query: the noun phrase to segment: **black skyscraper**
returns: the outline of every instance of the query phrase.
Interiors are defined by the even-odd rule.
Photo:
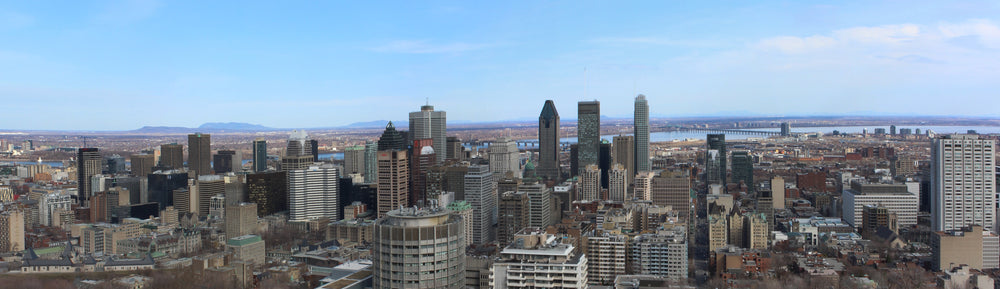
[[[391,150],[407,150],[407,145],[402,134],[396,130],[392,123],[393,122],[389,122],[386,127],[378,142],[378,151]]]
[[[707,137],[708,150],[717,150],[719,155],[719,160],[720,164],[718,173],[719,175],[718,179],[723,181],[727,179],[727,153],[725,139],[725,134],[708,134]]]
[[[557,180],[560,176],[559,158],[560,122],[560,118],[552,100],[546,100],[539,118],[538,138],[539,140],[539,157],[537,171],[537,175],[543,178]]]

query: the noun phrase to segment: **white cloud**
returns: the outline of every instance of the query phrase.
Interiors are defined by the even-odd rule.
[[[393,53],[422,54],[451,53],[457,53],[485,49],[494,46],[493,44],[475,43],[469,43],[461,42],[437,44],[422,40],[399,40],[371,49],[378,52]]]
[[[826,35],[815,35],[806,37],[790,36],[779,36],[762,39],[751,45],[752,48],[765,51],[778,51],[789,54],[815,53],[836,51],[845,49],[852,50],[861,50],[885,52],[911,52],[915,51],[932,52],[942,52],[939,50],[953,45],[947,41],[965,37],[970,37],[975,39],[982,45],[989,48],[1000,48],[1000,27],[988,20],[971,20],[961,23],[942,23],[937,25],[925,26],[914,24],[904,24],[849,28],[833,31]]]

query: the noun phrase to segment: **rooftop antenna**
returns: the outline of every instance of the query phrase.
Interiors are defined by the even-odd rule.
[[[429,97],[427,97],[425,98],[426,104],[427,105],[429,105]]]

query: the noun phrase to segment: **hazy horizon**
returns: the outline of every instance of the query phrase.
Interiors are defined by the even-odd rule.
[[[746,112],[746,117],[781,116],[916,116],[999,117],[1000,41],[1000,4],[986,1],[838,2],[827,4],[788,2],[538,2],[468,3],[464,2],[324,3],[221,2],[128,0],[99,2],[16,2],[0,5],[0,69],[0,92],[6,108],[0,116],[1,130],[63,130],[108,131],[131,130],[146,126],[196,127],[207,122],[242,122],[276,128],[337,127],[359,122],[405,119],[427,101],[454,121],[495,122],[537,117],[545,99],[553,99],[563,119],[576,119],[576,101],[601,100],[602,115],[630,117],[635,95],[646,94],[652,117],[742,116],[727,113]]]

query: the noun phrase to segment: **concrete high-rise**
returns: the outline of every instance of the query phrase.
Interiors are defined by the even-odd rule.
[[[188,168],[197,175],[207,175],[211,174],[211,168],[210,164],[211,160],[211,134],[194,133],[196,134],[188,134]]]
[[[306,169],[315,162],[310,149],[310,143],[307,135],[305,131],[293,130],[289,137],[286,148],[285,154],[281,160],[281,170],[288,171]]]
[[[578,164],[581,168],[592,164],[599,165],[600,149],[600,101],[594,101],[582,101],[578,103],[578,121],[577,125],[578,151]]]
[[[375,224],[372,258],[373,288],[379,289],[386,288],[465,288],[465,233],[464,222],[460,217],[443,208],[432,207],[424,209],[405,208],[386,212],[385,217],[379,219]]]
[[[405,150],[387,150],[378,152],[377,161],[378,167],[377,190],[377,209],[379,218],[384,217],[388,212],[408,205],[409,173],[407,153]]]
[[[523,192],[507,191],[502,194],[499,200],[498,213],[498,217],[497,240],[500,246],[506,246],[512,241],[515,234],[522,229],[527,227],[529,218],[529,206],[527,194]]]
[[[627,199],[628,184],[627,180],[634,178],[629,177],[626,169],[620,164],[614,164],[609,172],[609,178],[608,199],[614,201],[619,202],[623,202]]]
[[[78,192],[79,199],[82,206],[87,206],[89,198],[95,194],[91,184],[92,180],[92,176],[102,174],[102,159],[97,148],[79,148],[77,156]]]
[[[866,205],[879,205],[884,207],[891,212],[897,214],[899,226],[904,227],[917,225],[918,221],[919,196],[908,191],[906,185],[902,184],[870,184],[855,182],[844,188],[841,196],[843,201],[842,209],[841,211],[843,220],[856,228],[861,228],[864,223],[864,217],[863,210]]]
[[[965,135],[960,134],[945,136],[933,139],[931,147],[931,222],[933,231],[953,231],[972,225],[981,225],[985,231],[995,232],[997,203],[996,189],[995,151],[996,141],[991,139],[982,139],[977,135]],[[902,217],[899,218],[902,226]]]
[[[637,274],[664,276],[677,280],[682,280],[688,278],[688,245],[685,227],[679,226],[668,230],[661,230],[653,234],[643,234],[635,237],[630,246],[631,251],[630,258],[632,266],[630,272]]]
[[[146,177],[150,172],[151,174],[153,166],[154,166],[155,156],[151,154],[140,154],[136,155],[132,155],[130,158],[132,175],[139,177]]]
[[[288,171],[289,203],[289,220],[295,222],[302,222],[322,218],[334,221],[340,219],[339,192],[339,168],[326,163],[325,165],[312,165],[305,169]]]
[[[539,118],[538,136],[539,142],[539,156],[537,169],[537,174],[544,179],[557,180],[560,176],[559,156],[560,148],[560,118],[552,100],[546,100]]]
[[[253,171],[256,172],[263,172],[267,170],[267,144],[265,139],[258,138],[252,142],[252,149],[253,157],[252,155]]]
[[[680,170],[678,171],[662,171],[651,180],[650,199],[655,205],[664,206],[670,206],[682,216],[686,216],[690,213],[691,201],[691,184],[687,170]]]
[[[221,174],[231,172],[238,172],[242,171],[242,155],[238,151],[232,150],[219,150],[213,157],[212,167],[216,174]]]
[[[551,201],[552,189],[547,187],[543,184],[523,184],[518,189],[519,192],[523,192],[527,195],[529,204],[528,213],[529,213],[528,226],[544,228],[552,224],[551,216],[552,210]]]
[[[576,200],[585,201],[591,201],[600,200],[601,190],[600,179],[601,173],[597,165],[588,165],[581,174],[579,178],[579,182],[577,186],[579,192]]]
[[[355,146],[347,147],[344,151],[344,175],[357,174],[363,174],[365,170],[365,146]]]
[[[446,157],[446,111],[435,111],[433,106],[429,105],[423,105],[420,110],[409,114],[409,133],[412,139],[432,139],[434,151],[442,153],[437,154],[437,163],[443,162]]]
[[[183,145],[173,143],[171,144],[164,144],[159,147],[161,152],[159,162],[159,166],[163,167],[167,167],[171,169],[184,169]]]
[[[612,156],[613,164],[620,164],[624,170],[627,176],[626,185],[630,186],[636,171],[635,142],[635,136],[618,135],[613,137],[612,148]]]
[[[635,98],[634,119],[634,166],[630,172],[645,171],[651,170],[649,155],[650,132],[649,127],[649,107],[645,96],[641,94]]]
[[[472,165],[468,167],[468,173],[464,176],[465,199],[472,208],[473,226],[472,231],[474,235],[466,237],[471,239],[473,244],[485,244],[496,239],[495,232],[493,226],[497,220],[497,194],[496,183],[494,179],[495,174],[491,171],[489,167],[484,165]]]
[[[728,155],[726,146],[725,135],[723,134],[707,134],[707,140],[708,150],[714,150],[718,151],[719,163],[720,171],[715,173],[718,173],[718,179],[723,181],[727,180],[727,161]]]
[[[369,141],[365,143],[364,156],[364,183],[368,184],[372,184],[376,182],[378,174],[377,166],[378,142]]]
[[[5,207],[0,207],[0,233],[0,253],[19,252],[26,249],[25,244],[25,214],[24,210],[17,206],[9,206]]]
[[[617,276],[626,274],[626,266],[622,266],[627,262],[627,248],[630,238],[624,235],[608,233],[595,230],[587,232],[582,236],[584,240],[581,244],[588,259],[588,283],[594,285],[611,284]]]
[[[505,175],[510,172],[516,175],[520,175],[520,160],[519,153],[516,142],[512,139],[505,136],[491,143],[488,149],[489,159],[489,167],[496,175],[501,176]]]
[[[258,218],[257,213],[257,205],[253,203],[242,203],[225,205],[225,235],[227,239],[255,233]]]
[[[490,272],[489,287],[498,289],[561,288],[587,288],[588,274],[588,257],[577,249],[573,245],[559,242],[559,238],[547,234],[542,228],[525,228],[515,236],[513,241],[501,251]]]

